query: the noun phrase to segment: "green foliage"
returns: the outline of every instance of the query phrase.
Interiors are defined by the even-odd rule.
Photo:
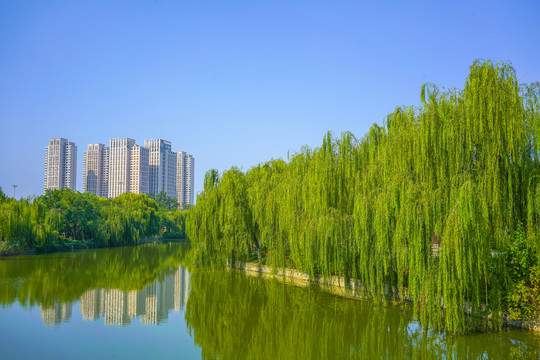
[[[126,193],[109,200],[101,209],[101,216],[104,220],[101,235],[98,239],[101,245],[108,246],[115,246],[136,244],[145,237],[152,236],[159,233],[160,220],[157,214],[158,206],[156,202],[143,194],[138,195],[136,194]]]
[[[164,190],[157,194],[149,194],[148,196],[156,201],[158,208],[157,214],[160,220],[161,237],[171,239],[186,239],[186,234],[185,228],[186,226],[186,219],[188,211],[178,209],[179,205],[175,198],[168,196]]]
[[[166,192],[162,190],[162,191],[157,194],[152,194],[154,193],[149,194],[148,196],[156,201],[160,209],[162,208],[168,211],[172,211],[174,209],[178,208],[179,205],[177,201],[174,197],[168,196]]]
[[[0,241],[0,256],[12,255],[17,254],[19,249],[18,248],[17,244],[5,241]]]
[[[527,241],[525,232],[520,222],[515,230],[514,241],[508,244],[508,249],[506,252],[507,256],[508,272],[511,278],[516,281],[519,281],[528,279],[532,268],[536,262],[536,259],[534,255],[534,249],[530,247]]]
[[[204,183],[204,191],[208,190],[213,187],[216,187],[219,181],[219,174],[217,170],[215,169],[211,169],[205,174]]]
[[[534,250],[528,242],[522,225],[518,224],[514,236],[514,241],[508,245],[506,262],[510,279],[509,286],[511,290],[507,293],[507,306],[510,317],[516,319],[534,319],[538,317],[540,313],[540,265],[537,265],[536,257],[534,253]]]
[[[458,332],[467,331],[466,313],[481,315],[491,311],[496,322],[505,304],[505,296],[517,280],[512,272],[525,272],[538,261],[540,240],[540,195],[539,134],[540,114],[538,86],[519,86],[513,69],[508,63],[476,62],[472,65],[463,90],[443,91],[432,85],[422,86],[420,108],[400,107],[386,117],[384,127],[374,125],[360,141],[348,132],[336,138],[330,132],[324,137],[322,147],[314,149],[303,148],[301,152],[290,156],[288,162],[273,160],[255,167],[244,174],[234,167],[220,177],[214,169],[205,176],[205,188],[188,216],[187,233],[193,243],[197,263],[222,266],[235,261],[264,257],[263,261],[275,267],[292,266],[311,275],[338,275],[361,280],[364,294],[383,301],[388,293],[414,300],[416,316],[426,325]],[[513,257],[526,249],[528,256],[518,258],[519,269],[507,261],[509,248]]]
[[[171,211],[165,208],[160,208],[157,202],[143,194],[126,193],[113,199],[100,198],[91,193],[80,193],[69,190],[53,190],[38,198],[18,200],[7,198],[0,202],[0,243],[6,243],[1,247],[10,249],[10,253],[27,249],[36,249],[40,251],[48,251],[71,248],[102,246],[116,246],[137,244],[142,238],[160,235],[161,222],[169,228],[168,234],[185,237],[185,213],[175,209]]]
[[[516,319],[528,319],[537,320],[538,316],[540,313],[540,266],[536,266],[531,269],[530,270],[528,278],[517,282],[512,290],[508,295],[508,308],[510,317]]]
[[[189,210],[173,210],[164,213],[160,213],[162,234],[162,238],[175,239],[186,239],[186,220]]]

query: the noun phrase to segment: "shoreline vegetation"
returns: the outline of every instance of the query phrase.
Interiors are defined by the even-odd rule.
[[[328,132],[319,148],[305,148],[283,160],[271,160],[243,172],[234,167],[220,175],[216,170],[208,171],[200,194],[186,221],[187,236],[191,242],[195,265],[223,267],[240,262],[258,261],[275,269],[291,268],[312,277],[355,279],[361,282],[363,296],[383,301],[387,288],[403,297],[406,288],[413,303],[415,317],[424,327],[457,333],[473,332],[476,319],[490,318],[495,327],[502,327],[502,314],[508,313],[511,319],[539,319],[540,309],[540,84],[520,85],[511,64],[475,61],[462,89],[442,90],[428,83],[421,88],[419,107],[399,107],[387,116],[383,126],[374,124],[363,138],[358,139],[346,131],[338,139]]]
[[[45,253],[80,249],[113,247],[139,244],[156,238],[167,239],[176,239],[185,238],[185,222],[188,210],[177,210],[175,200],[161,193],[154,196],[127,193],[110,200],[98,197],[92,193],[81,193],[68,190],[49,190],[42,196],[18,200],[6,197],[0,187],[0,256],[37,253]]]

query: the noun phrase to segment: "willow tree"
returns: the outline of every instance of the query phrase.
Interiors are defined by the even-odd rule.
[[[113,199],[102,199],[90,193],[83,194],[69,190],[53,190],[40,197],[17,200],[0,196],[0,254],[6,246],[12,253],[28,248],[33,248],[43,251],[58,250],[69,247],[75,243],[82,247],[131,245],[136,244],[143,237],[159,235],[159,222],[169,214],[159,213],[157,203],[143,194],[125,194]]]
[[[467,312],[477,316],[491,311],[496,319],[512,286],[510,269],[514,260],[507,256],[517,237],[524,235],[527,251],[538,257],[540,208],[539,164],[540,108],[539,85],[519,86],[514,70],[508,63],[476,62],[472,65],[463,90],[441,90],[429,83],[421,88],[420,107],[398,107],[386,117],[384,126],[373,125],[365,136],[358,140],[351,133],[343,133],[338,139],[328,132],[320,148],[305,148],[285,161],[274,160],[252,168],[244,175],[234,168],[224,174],[220,181],[213,172],[208,174],[211,183],[200,195],[192,214],[189,235],[203,257],[225,264],[233,259],[259,258],[275,267],[292,266],[311,275],[336,276],[359,279],[363,286],[356,290],[378,300],[391,296],[414,300],[417,316],[427,325],[459,332],[467,329]]]

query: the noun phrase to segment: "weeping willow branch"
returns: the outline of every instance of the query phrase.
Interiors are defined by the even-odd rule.
[[[388,287],[401,294],[407,289],[415,304],[416,314],[426,325],[458,332],[466,330],[465,310],[477,314],[491,311],[496,318],[504,304],[504,297],[509,285],[508,261],[504,254],[513,242],[515,233],[523,223],[528,246],[534,254],[538,254],[540,209],[539,162],[540,110],[538,85],[519,87],[513,68],[508,63],[476,62],[472,65],[463,90],[441,91],[431,84],[421,88],[421,108],[400,107],[388,115],[383,126],[374,125],[360,141],[348,132],[338,138],[327,132],[321,147],[289,155],[288,161],[274,160],[259,165],[244,173],[235,168],[225,172],[219,177],[216,171],[208,172],[203,190],[188,218],[188,235],[193,242],[199,263],[221,266],[231,262],[257,259],[276,268],[288,266],[311,275],[333,276],[337,275],[360,280],[367,295],[382,299]]]

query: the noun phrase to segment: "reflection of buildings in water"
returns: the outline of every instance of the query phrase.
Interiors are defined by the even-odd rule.
[[[104,316],[106,326],[123,326],[129,324],[136,316],[140,316],[140,323],[145,324],[156,325],[167,320],[169,311],[180,311],[185,308],[190,289],[189,280],[189,272],[181,265],[175,273],[161,280],[157,280],[152,284],[147,286],[141,291],[124,292],[114,289],[102,289],[98,288],[88,291],[81,296],[79,304],[83,320],[96,320]]]
[[[53,326],[61,324],[61,323],[69,321],[72,315],[72,303],[66,303],[64,304],[60,303],[56,303],[51,307],[45,307],[41,306],[41,316],[44,324],[46,325]]]
[[[189,278],[189,274],[184,267],[180,267],[176,272],[174,278],[174,311],[179,311],[185,308],[187,303],[187,299],[189,294],[190,285]]]
[[[81,296],[79,303],[80,311],[82,315],[83,320],[97,320],[102,316],[105,306],[104,302],[105,298],[99,288],[88,291]]]
[[[144,313],[140,313],[140,322],[143,324],[148,324],[153,325],[157,324],[157,297],[156,293],[157,281],[151,285],[147,286],[143,291],[145,302]]]
[[[142,314],[144,312],[145,304],[145,299],[142,292],[134,291],[130,291],[128,294],[128,317],[131,319],[135,318],[138,314]]]
[[[129,293],[114,289],[105,289],[107,290],[102,290],[105,294],[105,309],[104,313],[105,321],[105,325],[110,326],[121,326],[129,324],[131,320],[128,316],[128,305],[127,307],[128,299],[128,294]]]

